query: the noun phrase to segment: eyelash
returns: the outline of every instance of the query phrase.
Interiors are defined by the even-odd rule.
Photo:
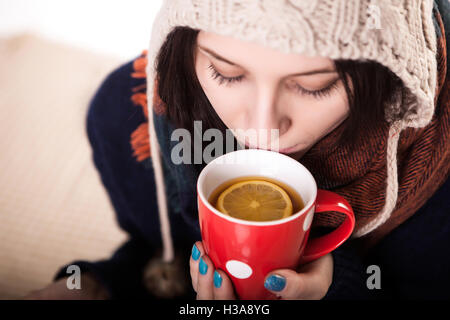
[[[304,95],[308,95],[312,96],[316,98],[323,98],[330,95],[331,91],[336,88],[337,88],[337,84],[338,80],[333,82],[333,83],[326,87],[318,90],[312,91],[305,89],[299,85],[295,83],[295,90],[299,93]],[[216,70],[211,63],[208,68],[212,71],[211,77],[219,82],[219,85],[221,85],[225,82],[228,83],[241,82],[245,76],[230,77],[226,77],[221,74]]]
[[[218,72],[211,63],[208,68],[212,70],[212,77],[213,79],[218,81],[219,83],[219,85],[221,85],[225,82],[230,83],[243,81],[243,76],[231,77],[225,77]]]
[[[321,89],[312,91],[305,89],[299,85],[295,83],[295,90],[300,93],[312,96],[316,98],[323,98],[329,96],[333,90],[333,89],[337,88],[337,84],[338,80],[337,80],[332,83],[326,87]]]

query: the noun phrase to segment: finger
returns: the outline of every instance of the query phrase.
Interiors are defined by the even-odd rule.
[[[213,291],[213,280],[214,266],[210,258],[206,255],[202,255],[199,260],[198,270],[197,285],[197,300],[211,300],[214,298]]]
[[[327,292],[332,280],[332,259],[330,262],[331,257],[325,256],[302,267],[299,273],[289,269],[281,269],[272,271],[266,278],[264,285],[267,289],[282,299],[306,299],[310,300],[315,299],[321,299]]]
[[[196,241],[198,242],[195,242],[192,248],[191,254],[189,262],[190,268],[190,272],[192,283],[193,288],[195,292],[197,292],[198,270],[198,265],[200,260],[200,256],[205,254],[203,246],[201,241]]]
[[[216,269],[213,276],[214,290],[213,288],[214,299],[217,300],[232,300],[236,299],[233,286],[231,280],[225,272],[221,270],[217,269]]]

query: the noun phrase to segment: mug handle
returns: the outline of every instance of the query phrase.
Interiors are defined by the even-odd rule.
[[[332,211],[340,212],[345,214],[346,218],[337,229],[323,236],[308,240],[304,253],[300,260],[301,264],[309,262],[314,260],[329,253],[337,248],[349,238],[355,226],[355,219],[353,210],[350,205],[342,196],[330,191],[318,189],[317,193],[315,213],[319,212]]]

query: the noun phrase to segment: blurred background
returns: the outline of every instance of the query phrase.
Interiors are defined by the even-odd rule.
[[[76,0],[0,0],[0,290],[0,299],[19,299],[29,292],[46,286],[61,266],[76,259],[96,260],[108,257],[127,237],[118,227],[113,210],[94,165],[85,129],[85,120],[88,104],[99,85],[109,72],[138,56],[148,46],[153,20],[161,4],[161,0]]]

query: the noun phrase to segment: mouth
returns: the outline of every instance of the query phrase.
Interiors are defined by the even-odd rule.
[[[297,144],[293,146],[287,148],[281,149],[279,151],[280,153],[287,154],[293,153],[299,150],[300,148],[298,147],[302,144],[298,143],[300,144]]]
[[[285,154],[295,153],[293,152],[299,151],[301,143],[296,144],[290,147],[276,150],[275,149],[265,148],[254,146],[250,146],[246,140],[245,145],[246,147],[250,149],[254,149],[265,150],[273,151]]]

